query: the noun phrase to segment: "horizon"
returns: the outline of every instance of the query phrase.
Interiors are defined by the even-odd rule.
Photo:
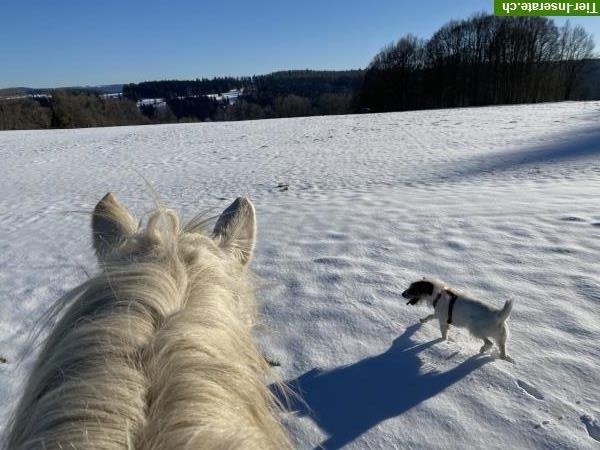
[[[141,80],[132,82],[128,81],[123,83],[89,84],[83,84],[56,86],[41,87],[33,86],[16,86],[0,87],[0,90],[13,89],[27,89],[42,90],[46,89],[50,90],[80,88],[97,88],[130,84],[131,83],[135,84],[147,82],[164,81],[169,81],[173,80],[180,81],[192,81],[198,79],[231,78],[240,78],[258,76],[268,75],[281,72],[302,72],[306,71],[315,72],[341,72],[362,71],[366,68],[327,69],[301,68],[303,69],[294,68],[292,69],[277,69],[273,71],[265,73],[255,73],[247,75],[219,75],[207,77],[202,76],[190,78],[165,78]]]
[[[77,86],[90,87],[158,80],[250,76],[290,70],[364,70],[376,53],[386,45],[409,33],[425,39],[450,20],[466,18],[478,12],[492,13],[492,0],[462,0],[449,4],[442,0],[433,0],[428,3],[405,9],[407,2],[382,1],[373,9],[356,0],[343,2],[336,0],[323,4],[310,0],[300,5],[281,4],[271,0],[249,7],[238,0],[231,0],[214,5],[200,5],[190,0],[179,0],[176,4],[160,0],[145,1],[134,0],[124,4],[111,0],[96,4],[81,4],[73,0],[64,0],[58,5],[39,0],[25,0],[4,6],[4,33],[12,38],[0,41],[0,51],[6,62],[0,77],[0,88],[24,88],[45,89]],[[600,34],[600,22],[594,17],[570,17],[572,25],[581,25],[594,36],[597,47]],[[568,18],[554,17],[557,26],[564,24]]]

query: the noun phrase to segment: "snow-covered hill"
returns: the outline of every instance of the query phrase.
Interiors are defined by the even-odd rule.
[[[600,447],[600,102],[548,104],[244,122],[0,133],[0,355],[9,361],[0,365],[0,413],[6,417],[33,356],[27,338],[39,315],[56,299],[96,269],[90,245],[89,210],[110,189],[141,218],[153,203],[138,172],[150,181],[166,202],[188,217],[211,208],[215,214],[237,195],[248,195],[256,204],[259,223],[259,243],[253,268],[261,277],[265,328],[259,337],[267,355],[281,362],[280,375],[302,391],[307,406],[295,404],[298,414],[287,421],[301,449],[324,443],[329,448],[594,448]],[[461,330],[451,329],[449,342],[439,342],[436,324],[417,324],[426,310],[407,306],[399,295],[410,281],[430,274],[500,307],[509,296],[515,299],[508,350],[516,364],[489,357],[474,357],[481,345]]]

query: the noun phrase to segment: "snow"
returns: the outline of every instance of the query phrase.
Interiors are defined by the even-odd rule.
[[[215,215],[239,195],[248,195],[257,206],[259,241],[253,268],[260,277],[264,324],[258,337],[267,356],[281,363],[279,375],[302,392],[306,404],[293,400],[297,414],[286,421],[300,448],[311,448],[323,442],[328,448],[596,448],[600,445],[600,281],[597,258],[600,253],[600,102],[562,103],[327,117],[70,130],[0,132],[0,233],[0,355],[8,360],[0,366],[0,411],[3,424],[35,354],[28,338],[37,319],[54,300],[97,270],[90,245],[89,211],[109,189],[142,218],[153,204],[141,173],[167,202],[188,218],[203,210]],[[451,327],[449,342],[440,342],[436,323],[419,324],[417,319],[429,313],[423,308],[407,306],[399,294],[410,282],[427,274],[500,307],[507,298],[515,298],[508,349],[516,364],[476,354],[481,344],[462,331]]]
[[[244,90],[243,88],[241,89],[232,89],[227,92],[223,93],[213,94],[208,94],[205,96],[214,100],[221,101],[227,101],[231,105],[235,104],[240,96],[243,94]]]
[[[142,106],[147,106],[151,105],[157,107],[164,107],[166,106],[166,102],[164,98],[145,98],[138,100],[137,103],[138,108]],[[118,94],[116,95],[120,95],[122,94]]]

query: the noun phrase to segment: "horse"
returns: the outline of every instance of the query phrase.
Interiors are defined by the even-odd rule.
[[[269,365],[254,341],[253,332],[258,322],[252,277],[248,267],[254,251],[257,230],[255,208],[247,198],[238,198],[220,215],[212,232],[207,231],[206,221],[197,218],[183,225],[175,212],[158,204],[143,228],[113,194],[108,193],[96,206],[92,214],[92,241],[101,271],[63,296],[49,313],[57,322],[44,342],[9,424],[4,442],[7,449],[199,449],[285,449],[293,447],[280,419],[284,409],[267,385],[271,374]]]

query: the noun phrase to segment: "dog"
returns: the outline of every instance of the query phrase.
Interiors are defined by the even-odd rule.
[[[467,329],[474,337],[482,339],[484,343],[479,353],[485,353],[496,343],[502,359],[513,361],[506,353],[506,344],[509,332],[506,322],[511,313],[513,305],[512,299],[508,299],[501,310],[487,305],[476,299],[462,293],[458,293],[450,289],[441,282],[424,278],[423,280],[413,282],[401,295],[408,300],[407,304],[414,305],[425,303],[434,309],[434,313],[420,319],[421,324],[436,318],[438,319],[443,340],[447,339],[449,325]]]

